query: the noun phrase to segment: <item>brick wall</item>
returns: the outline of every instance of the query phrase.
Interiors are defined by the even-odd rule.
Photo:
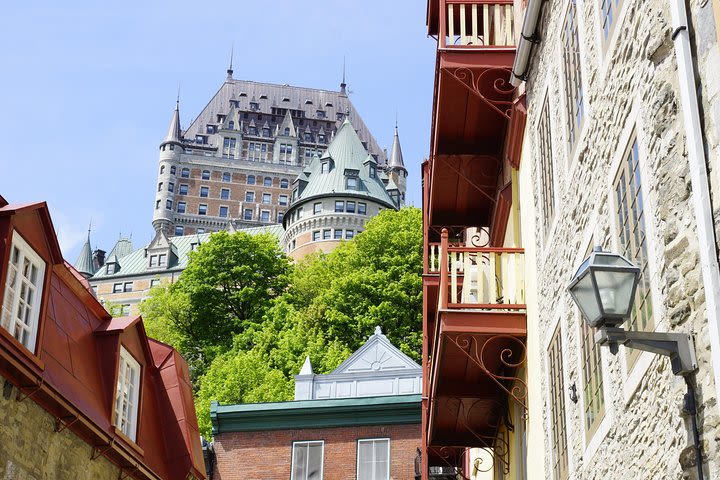
[[[406,425],[367,426],[318,429],[262,431],[225,433],[216,435],[214,445],[216,457],[214,480],[270,480],[291,479],[292,443],[296,441],[324,440],[323,478],[327,480],[350,480],[356,478],[357,440],[371,438],[390,438],[390,478],[394,480],[413,480],[416,448],[420,447],[420,424]]]

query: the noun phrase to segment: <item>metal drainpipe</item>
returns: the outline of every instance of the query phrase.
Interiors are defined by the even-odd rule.
[[[686,5],[685,0],[669,0],[673,31],[672,35],[677,59],[681,106],[687,143],[688,159],[692,192],[691,199],[696,219],[700,258],[709,330],[714,380],[717,398],[720,398],[720,273],[716,251],[716,244],[706,161],[706,154],[703,142],[694,68],[692,58]]]
[[[691,421],[694,444],[695,458],[698,475],[697,480],[704,480],[704,475],[702,465],[702,451],[697,423],[697,411],[695,391],[690,374],[686,375],[685,379],[687,387],[687,392],[684,398],[684,404],[683,408],[687,414],[691,416]]]
[[[531,53],[533,45],[539,42],[536,33],[537,24],[541,11],[543,0],[529,0],[525,13],[519,40],[517,46],[516,55],[512,69],[512,73],[510,81],[512,85],[516,87],[527,78],[528,68]]]

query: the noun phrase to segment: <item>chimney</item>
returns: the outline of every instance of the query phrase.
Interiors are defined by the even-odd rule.
[[[102,267],[104,265],[106,252],[105,251],[100,249],[96,249],[92,254],[93,266],[96,271]]]

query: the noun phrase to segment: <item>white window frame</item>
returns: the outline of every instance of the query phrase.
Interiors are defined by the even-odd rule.
[[[307,480],[307,467],[306,469],[304,478],[299,478],[294,475],[295,459],[295,450],[297,445],[301,445],[301,446],[319,443],[321,447],[320,478],[322,480],[324,476],[324,440],[308,440],[304,441],[294,441],[292,445],[291,470],[291,480]]]
[[[137,423],[139,408],[140,390],[142,370],[139,362],[121,345],[119,354],[118,371],[114,403],[113,418],[113,425],[128,438],[134,442],[137,435]],[[126,390],[128,386],[128,379],[131,384],[132,389],[129,393],[129,399],[121,401],[120,392]],[[127,410],[128,412],[127,422],[124,426],[120,424],[121,413],[125,407],[126,403],[128,404]],[[127,377],[128,368],[136,374],[129,379]]]
[[[356,445],[356,478],[360,480],[360,474],[359,470],[360,464],[360,444],[364,442],[372,442],[387,441],[387,465],[386,476],[381,479],[374,478],[374,467],[373,470],[373,478],[369,480],[390,480],[390,466],[391,462],[390,451],[390,437],[385,437],[383,438],[372,438],[358,439]],[[373,458],[373,467],[375,463]],[[373,456],[374,454],[374,447],[373,449]]]
[[[13,231],[10,249],[10,257],[7,269],[3,302],[0,311],[0,326],[7,331],[26,348],[35,354],[40,311],[41,309],[45,278],[46,263],[18,232]],[[34,288],[33,298],[29,304],[23,301],[30,310],[27,322],[18,320],[16,314],[20,306],[21,296],[18,290],[20,282],[27,280]],[[19,269],[25,259],[36,268],[36,283],[32,284]],[[29,333],[24,343],[15,333],[18,323],[22,324],[21,328]],[[16,248],[18,250],[17,267],[13,266],[12,256]],[[13,271],[17,274],[12,275]]]

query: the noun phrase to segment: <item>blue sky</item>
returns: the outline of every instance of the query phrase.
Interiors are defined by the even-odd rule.
[[[347,79],[353,102],[381,146],[390,146],[397,111],[404,158],[409,171],[408,202],[420,206],[420,163],[428,151],[435,52],[435,42],[426,36],[424,0],[399,0],[233,1],[199,2],[155,1],[98,2],[81,0],[70,2],[11,2],[3,8],[0,23],[0,128],[5,140],[0,155],[0,192],[10,203],[47,201],[65,257],[74,263],[92,218],[92,246],[110,250],[120,234],[131,235],[137,247],[152,239],[151,223],[159,144],[167,130],[180,83],[182,125],[184,129],[222,84],[233,43],[235,78],[338,90],[344,55],[347,62]]]

